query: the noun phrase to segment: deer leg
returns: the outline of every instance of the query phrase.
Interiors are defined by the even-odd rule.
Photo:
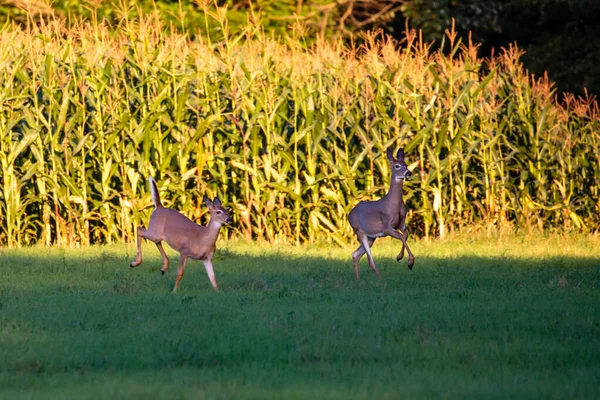
[[[399,261],[404,257],[404,253],[405,247],[403,243],[402,242],[402,247],[399,253],[396,258],[397,261]]]
[[[137,229],[137,255],[135,260],[134,261],[130,263],[130,268],[134,268],[138,266],[142,263],[142,253],[141,246],[142,238],[145,238],[145,233],[146,235],[147,231],[143,226],[138,226]]]
[[[155,243],[162,257],[163,265],[161,269],[161,273],[164,275],[167,270],[169,266],[169,260],[164,250],[160,241]]]
[[[208,259],[203,261],[206,271],[210,280],[211,284],[215,290],[219,291],[213,269],[212,260],[213,259]]]
[[[354,264],[356,279],[359,280],[359,262],[360,258],[366,253],[361,243],[357,249],[357,250],[353,252],[352,257]],[[372,246],[375,240],[375,239],[370,238],[368,239],[369,243],[369,246]]]
[[[367,255],[368,261],[370,266],[375,272],[380,279],[380,274],[376,266],[373,258],[371,253],[369,239],[364,233],[361,233],[357,235],[362,246]]]
[[[352,256],[355,272],[356,279],[359,280],[359,261],[362,256],[366,253],[362,245],[362,243],[352,254]]]
[[[180,253],[179,263],[179,267],[177,273],[175,286],[173,290],[174,294],[176,292],[184,273],[185,264],[188,257],[188,256],[181,254]]]
[[[412,268],[414,264],[414,256],[407,244],[406,242],[407,232],[405,235],[401,234],[397,231],[395,229],[389,228],[384,230],[384,233],[397,239],[402,241],[403,247],[404,250],[404,246],[405,247],[408,253],[409,258],[408,263],[408,268],[412,270]],[[402,249],[401,253],[403,253]]]
[[[403,248],[406,248],[408,255],[408,267],[411,271],[412,270],[414,263],[414,256],[407,244],[408,233],[405,229],[401,240],[403,244]]]
[[[408,237],[408,232],[405,225],[403,223],[402,226],[400,228],[401,234],[403,235],[404,239],[402,242],[402,247],[399,253],[396,258],[397,261],[399,261],[404,257],[405,243]]]

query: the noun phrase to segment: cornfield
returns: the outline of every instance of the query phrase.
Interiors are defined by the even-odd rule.
[[[405,187],[410,232],[421,237],[444,236],[453,231],[494,230],[506,225],[514,229],[597,231],[599,227],[600,197],[600,116],[596,100],[565,95],[559,102],[547,77],[533,78],[520,63],[521,51],[514,46],[489,59],[478,58],[476,45],[462,42],[449,30],[444,46],[435,52],[410,30],[401,44],[375,32],[365,36],[361,47],[351,47],[339,41],[318,40],[313,46],[304,46],[300,28],[281,40],[267,36],[253,20],[243,32],[228,32],[226,14],[219,9],[209,16],[221,25],[220,39],[190,38],[165,29],[157,16],[123,20],[116,31],[97,21],[69,26],[58,20],[23,27],[7,26],[0,29],[0,244],[12,247],[41,242],[46,245],[77,245],[134,241],[135,226],[146,223],[152,207],[146,176],[152,175],[158,182],[163,202],[199,222],[207,218],[201,196],[218,196],[232,212],[235,226],[226,235],[291,243],[323,241],[345,244],[352,237],[346,214],[358,201],[380,197],[388,189],[389,171],[384,152],[388,146],[403,147],[414,174]]]

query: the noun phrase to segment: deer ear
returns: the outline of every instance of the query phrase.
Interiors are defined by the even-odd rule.
[[[400,161],[403,161],[404,159],[404,155],[405,157],[403,149],[399,149],[397,153],[396,159]]]
[[[209,208],[213,206],[212,202],[210,200],[207,196],[204,196],[204,203],[205,203],[208,208],[209,206]]]
[[[215,197],[213,201],[213,205],[216,206],[221,206],[221,202],[219,198],[217,197]]]
[[[388,159],[390,162],[394,162],[393,153],[392,155],[392,151],[389,147],[386,151],[386,155]]]

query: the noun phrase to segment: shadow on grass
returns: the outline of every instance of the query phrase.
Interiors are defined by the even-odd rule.
[[[470,286],[486,286],[501,281],[505,284],[521,284],[537,282],[552,287],[597,287],[600,274],[600,258],[572,256],[529,257],[455,255],[451,257],[417,255],[414,270],[408,271],[406,257],[399,262],[389,255],[376,255],[375,259],[382,276],[380,280],[367,264],[366,255],[360,262],[360,280],[356,282],[352,260],[348,254],[347,261],[332,257],[301,254],[275,253],[251,255],[226,249],[217,252],[213,262],[222,293],[242,291],[269,291],[282,289],[306,291],[315,288],[336,290],[347,289],[385,288],[393,290],[394,285],[430,287],[460,283]],[[62,252],[58,249],[52,249],[43,254],[32,252],[21,254],[17,251],[4,250],[0,256],[0,271],[4,278],[0,286],[4,290],[46,291],[53,288],[59,291],[71,288],[87,289],[109,288],[115,293],[132,295],[146,288],[172,288],[177,268],[177,254],[170,253],[171,266],[163,277],[160,272],[161,260],[156,251],[145,250],[144,264],[132,270],[129,265],[134,256],[106,250],[95,252]],[[189,259],[179,292],[212,291],[202,263]]]
[[[109,395],[112,381],[124,385],[134,377],[161,392],[171,388],[183,397],[201,394],[260,397],[273,393],[298,397],[383,397],[405,392],[414,397],[488,395],[503,397],[596,397],[599,362],[596,350],[600,345],[597,306],[600,301],[600,262],[597,258],[569,256],[536,258],[465,256],[442,257],[418,254],[413,272],[389,255],[374,254],[383,277],[379,280],[362,259],[360,282],[355,279],[351,260],[311,254],[269,253],[254,255],[229,250],[220,252],[213,262],[221,291],[213,292],[201,262],[189,262],[178,293],[172,295],[177,257],[171,257],[173,266],[164,277],[160,273],[160,257],[146,250],[144,264],[134,269],[128,268],[133,256],[125,251],[62,252],[52,251],[2,252],[0,259],[0,358],[0,386],[17,393],[33,394],[29,386],[52,388],[54,397],[85,396],[85,385],[94,385],[100,394]],[[186,380],[190,386],[186,389],[177,384]],[[131,394],[142,390],[131,386]]]

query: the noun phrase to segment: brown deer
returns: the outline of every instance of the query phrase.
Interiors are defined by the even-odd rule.
[[[216,248],[215,244],[217,240],[221,226],[232,222],[231,218],[216,196],[212,202],[205,196],[204,201],[208,208],[210,215],[210,220],[208,226],[201,226],[192,221],[182,214],[172,209],[163,207],[159,195],[157,185],[153,178],[149,176],[150,189],[155,209],[151,215],[148,229],[138,225],[137,232],[137,257],[130,265],[131,269],[138,266],[142,263],[141,238],[154,242],[161,254],[163,263],[161,270],[163,275],[167,270],[169,265],[169,260],[160,242],[165,241],[170,247],[180,253],[179,264],[174,291],[175,293],[183,276],[186,262],[188,258],[202,260],[211,283],[214,289],[219,290],[213,270],[212,258]]]
[[[359,280],[359,260],[366,252],[370,266],[380,278],[380,274],[373,259],[370,248],[378,237],[392,236],[402,242],[402,248],[396,259],[399,261],[403,258],[405,247],[409,255],[408,268],[412,270],[414,263],[414,257],[406,242],[408,235],[405,223],[407,209],[402,196],[403,180],[409,178],[412,174],[404,160],[404,152],[401,148],[394,159],[392,151],[388,148],[386,153],[391,169],[391,181],[388,193],[380,199],[375,201],[363,201],[357,204],[350,212],[348,216],[349,221],[359,241],[360,245],[352,255],[355,271],[356,279]]]

